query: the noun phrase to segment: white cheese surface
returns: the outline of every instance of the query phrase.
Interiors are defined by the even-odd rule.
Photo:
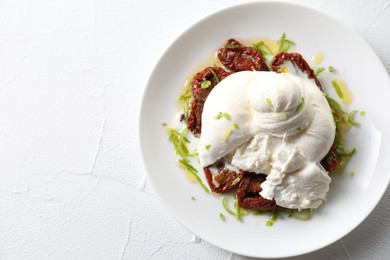
[[[280,74],[273,72],[245,71],[233,74],[223,80],[212,90],[205,103],[202,118],[202,132],[198,149],[200,161],[202,167],[208,166],[229,153],[234,153],[232,160],[232,165],[243,170],[269,175],[262,185],[263,191],[259,194],[268,199],[274,199],[281,206],[288,208],[317,208],[324,199],[328,189],[330,179],[320,163],[331,147],[335,136],[335,126],[331,110],[325,97],[312,80],[287,73]],[[229,116],[216,116],[221,113]]]

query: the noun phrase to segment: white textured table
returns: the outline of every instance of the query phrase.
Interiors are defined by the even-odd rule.
[[[0,0],[0,259],[246,259],[215,247],[198,239],[179,224],[165,210],[148,182],[141,158],[138,137],[138,115],[141,96],[151,70],[165,49],[184,30],[199,19],[217,10],[244,1],[196,1],[106,0],[38,1]],[[372,46],[390,73],[390,0],[367,1],[302,1],[296,1],[321,10],[358,32]],[[387,259],[390,254],[390,189],[373,212],[354,232],[328,247],[313,253],[293,259]]]

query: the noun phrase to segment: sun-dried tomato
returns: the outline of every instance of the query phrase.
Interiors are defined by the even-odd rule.
[[[261,184],[266,180],[266,175],[262,174],[250,173],[245,173],[236,191],[238,203],[239,206],[243,208],[259,210],[274,210],[280,208],[274,200],[269,200],[264,198],[259,194],[261,191]]]
[[[208,67],[203,70],[197,73],[194,77],[192,81],[192,91],[194,99],[193,103],[191,105],[187,122],[187,127],[195,136],[199,137],[201,133],[201,121],[204,103],[207,97],[211,91],[220,81],[228,76],[233,73],[227,71],[220,67]],[[208,80],[207,88],[202,88],[202,83]]]
[[[253,47],[249,47],[244,45],[235,39],[229,39],[226,43],[224,47],[218,50],[217,55],[222,64],[227,68],[231,70],[236,72],[241,71],[269,71],[269,69],[265,62],[265,60],[261,53]]]
[[[223,166],[219,167],[218,168],[218,172],[214,173],[211,171],[209,167],[205,167],[204,170],[205,176],[211,190],[216,193],[222,193],[227,192],[233,189],[240,181],[244,173],[244,171],[235,172],[228,169]],[[214,183],[218,183],[218,186],[214,184]]]
[[[277,72],[281,72],[280,69],[283,64],[287,61],[289,61],[293,63],[296,67],[304,73],[307,74],[308,79],[313,79],[315,83],[319,88],[322,92],[322,86],[320,82],[309,65],[305,60],[302,55],[298,53],[293,53],[281,52],[276,55],[275,56],[272,62],[272,67],[273,71]]]
[[[199,101],[204,102],[211,91],[221,80],[225,78],[232,73],[227,71],[220,67],[208,67],[203,70],[197,73],[194,77],[192,81],[192,90],[194,99]],[[202,83],[205,81],[209,81],[210,85],[206,88],[202,88]]]
[[[338,165],[338,158],[336,148],[333,144],[331,148],[325,157],[321,160],[321,164],[324,168],[324,169],[330,173],[330,172],[335,171]]]

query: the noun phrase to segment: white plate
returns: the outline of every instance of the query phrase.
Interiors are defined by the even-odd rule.
[[[360,36],[330,17],[318,11],[297,5],[277,2],[260,2],[241,5],[220,11],[202,20],[187,30],[172,44],[161,58],[151,75],[143,97],[140,118],[140,137],[143,156],[150,180],[166,207],[175,218],[187,228],[201,238],[221,248],[243,255],[258,257],[286,257],[310,252],[322,248],[343,237],[363,221],[378,203],[388,185],[390,173],[388,162],[390,151],[390,126],[388,122],[390,107],[390,80],[383,66],[373,51]],[[176,100],[185,80],[199,63],[207,57],[228,38],[251,39],[265,36],[277,40],[284,31],[296,44],[296,50],[303,54],[308,60],[318,51],[325,53],[325,59],[321,65],[332,65],[345,71],[341,77],[346,80],[354,98],[350,109],[366,110],[366,115],[359,118],[361,126],[350,132],[348,139],[351,146],[355,146],[358,150],[343,174],[333,175],[327,201],[316,212],[310,221],[300,221],[288,218],[277,221],[273,227],[264,226],[267,216],[246,216],[243,222],[239,222],[225,212],[221,205],[221,196],[206,194],[199,185],[190,183],[176,164],[172,145],[167,140],[167,135],[161,123],[171,121],[176,108]],[[226,221],[221,221],[218,215],[222,212],[226,217]],[[352,170],[356,171],[353,178],[348,172]],[[191,201],[190,196],[195,196],[197,200]]]

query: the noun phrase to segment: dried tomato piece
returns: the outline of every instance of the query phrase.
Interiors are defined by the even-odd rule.
[[[210,169],[210,167],[204,167],[204,171],[206,179],[212,191],[216,193],[222,193],[227,192],[234,188],[240,181],[244,173],[245,172],[241,170],[238,172],[232,171],[224,167],[224,165],[219,167],[218,166],[218,171],[217,173],[213,173]],[[220,184],[217,186],[214,184],[216,183]]]
[[[228,76],[233,73],[227,71],[220,67],[208,67],[203,70],[197,73],[194,77],[192,81],[192,90],[194,99],[199,101],[204,102],[211,91],[220,81]],[[208,84],[203,84],[206,83]]]
[[[338,165],[338,160],[337,151],[335,145],[332,145],[331,149],[329,151],[325,157],[320,162],[324,169],[330,173],[330,172],[335,171]]]
[[[217,55],[222,64],[227,68],[231,70],[236,72],[241,71],[269,71],[269,69],[265,62],[265,60],[261,53],[253,47],[249,47],[244,45],[235,39],[229,39],[226,43],[224,47],[219,49]]]
[[[201,123],[203,107],[204,103],[196,100],[195,99],[191,105],[191,108],[189,112],[187,123],[187,129],[188,129],[197,137],[199,137],[201,132]]]
[[[300,70],[304,73],[306,73],[309,79],[313,79],[315,83],[319,88],[322,92],[323,90],[321,84],[317,77],[315,76],[314,72],[308,64],[304,59],[302,55],[298,53],[294,53],[280,52],[274,58],[272,63],[272,67],[273,71],[280,73],[280,66],[282,66],[283,65],[285,61],[290,61]]]
[[[282,207],[279,207],[274,200],[269,200],[264,198],[259,194],[261,191],[261,184],[266,180],[266,175],[262,174],[250,173],[246,172],[243,177],[236,192],[237,196],[238,205],[243,208],[259,210],[275,210]]]
[[[192,91],[194,99],[193,103],[191,105],[187,122],[187,127],[195,136],[199,137],[201,133],[201,121],[204,103],[206,99],[211,91],[220,81],[228,76],[233,73],[227,71],[220,67],[208,67],[203,70],[197,73],[194,77],[192,81]]]

